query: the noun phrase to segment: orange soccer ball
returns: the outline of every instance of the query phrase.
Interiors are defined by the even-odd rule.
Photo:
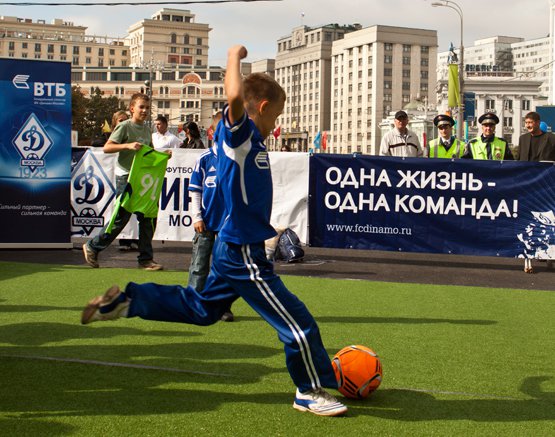
[[[338,389],[345,397],[356,399],[361,399],[365,398],[379,387],[382,380],[383,371],[379,357],[373,350],[365,346],[359,345],[351,345],[342,349],[333,357],[332,364],[338,384]]]

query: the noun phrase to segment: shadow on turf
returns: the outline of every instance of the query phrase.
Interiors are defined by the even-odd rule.
[[[48,420],[23,420],[19,418],[0,419],[0,435],[7,436],[54,436],[71,435],[77,432],[78,428],[71,425]]]
[[[41,362],[35,364],[25,360],[2,358],[2,373],[8,376],[0,402],[0,410],[5,414],[11,414],[19,419],[17,423],[4,423],[2,427],[12,425],[23,434],[32,435],[37,426],[36,418],[46,425],[39,435],[58,435],[67,431],[84,432],[84,430],[53,421],[76,417],[98,417],[99,424],[111,422],[103,417],[184,414],[219,410],[226,403],[251,405],[254,409],[258,405],[277,405],[282,415],[291,410],[292,392],[285,392],[276,387],[276,391],[251,393],[239,393],[225,386],[231,382],[227,379],[215,381],[213,376],[179,374],[138,369],[87,367],[81,364],[70,363],[66,364]],[[380,389],[367,400],[359,401],[346,400],[349,407],[347,418],[361,416],[378,417],[395,421],[413,422],[445,420],[449,421],[458,420],[481,422],[504,422],[551,421],[555,419],[554,393],[544,393],[539,385],[549,377],[525,377],[520,390],[532,399],[491,398],[468,395],[468,399],[460,399],[464,395],[433,394],[400,389]],[[215,390],[195,390],[183,385],[189,382],[196,384],[220,384]],[[260,374],[264,372],[262,366],[246,370]],[[13,427],[9,433],[4,435],[13,435]],[[455,396],[459,399],[444,399]]]
[[[6,379],[0,399],[0,412],[23,418],[48,418],[80,416],[123,416],[202,412],[218,410],[222,404],[233,403],[290,405],[294,396],[294,387],[289,393],[282,392],[278,386],[275,392],[246,394],[233,390],[230,385],[252,383],[254,388],[260,377],[277,371],[261,364],[241,363],[219,363],[231,373],[240,371],[241,377],[219,377],[212,375],[174,372],[159,370],[96,366],[79,363],[67,363],[40,361],[5,356],[0,358],[1,370]],[[219,385],[215,390],[192,390],[191,385]],[[279,369],[280,373],[286,373],[286,369]]]
[[[180,338],[197,336],[201,335],[200,333],[185,331],[173,331],[162,330],[158,331],[116,326],[101,326],[91,329],[91,327],[73,324],[68,324],[48,322],[37,322],[35,323],[24,323],[5,325],[0,326],[0,342],[10,344],[21,346],[38,346],[50,343],[64,341],[74,339],[102,339],[125,335],[131,335],[144,337],[149,336],[165,338],[175,336]]]
[[[428,393],[403,389],[381,389],[376,392],[367,400],[359,402],[349,402],[350,412],[357,415],[367,415],[392,420],[412,422],[440,420],[470,420],[478,422],[511,422],[524,421],[555,420],[555,392],[545,392],[541,390],[541,383],[552,378],[551,376],[526,377],[521,384],[520,391],[531,399],[516,399],[482,395],[478,393],[473,395]],[[445,399],[445,397],[461,397],[463,396],[469,399]]]

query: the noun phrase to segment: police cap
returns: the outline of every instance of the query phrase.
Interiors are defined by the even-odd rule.
[[[499,119],[496,114],[489,112],[488,112],[479,117],[478,122],[481,124],[497,124],[499,123]]]
[[[408,118],[408,116],[406,112],[402,110],[400,110],[395,113],[395,119],[399,120],[401,119]]]
[[[439,114],[434,118],[433,122],[436,127],[438,127],[445,124],[449,124],[450,126],[454,126],[455,122],[453,118],[448,115],[444,114]]]

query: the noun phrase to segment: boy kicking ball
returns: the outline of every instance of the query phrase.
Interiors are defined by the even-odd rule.
[[[273,188],[268,154],[263,141],[271,132],[283,109],[286,97],[285,92],[275,80],[264,74],[252,74],[243,79],[240,72],[240,62],[248,55],[244,46],[235,46],[229,49],[225,85],[228,102],[217,132],[218,176],[225,209],[226,218],[214,246],[212,267],[204,290],[199,293],[194,288],[177,285],[142,284],[128,283],[123,292],[116,285],[89,303],[82,313],[82,324],[126,317],[140,317],[144,319],[206,325],[214,324],[237,298],[241,297],[276,330],[284,346],[288,371],[297,388],[293,405],[295,409],[323,416],[343,415],[348,409],[324,390],[324,386],[337,389],[337,383],[329,357],[323,345],[317,324],[303,302],[287,289],[279,277],[274,273],[273,264],[266,258],[264,241],[274,236],[275,231],[270,224]]]

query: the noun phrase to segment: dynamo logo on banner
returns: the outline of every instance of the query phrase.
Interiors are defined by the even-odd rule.
[[[32,171],[37,167],[44,167],[44,157],[50,149],[53,143],[45,129],[40,122],[36,115],[33,112],[28,118],[20,129],[16,136],[12,141],[13,145],[22,157],[21,166],[26,167],[30,167]]]
[[[97,159],[93,153],[87,152],[74,169],[72,177],[72,228],[81,228],[76,232],[72,232],[73,235],[90,235],[95,228],[100,228],[104,227],[104,214],[106,210],[115,196],[116,191],[114,186]]]

